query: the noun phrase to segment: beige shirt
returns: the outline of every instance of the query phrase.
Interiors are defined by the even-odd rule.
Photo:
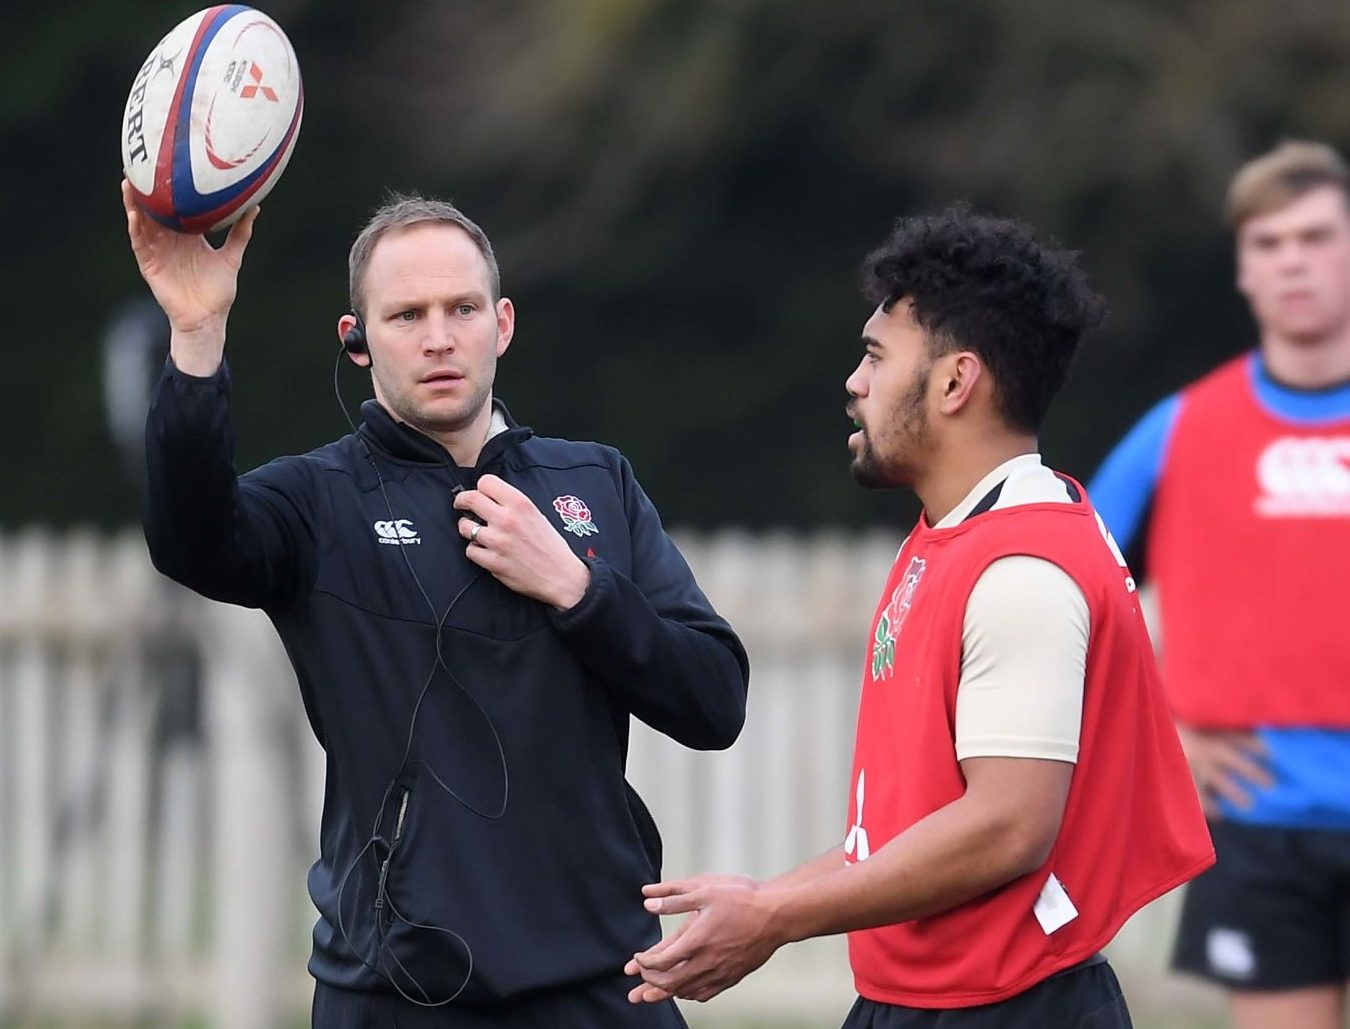
[[[978,579],[968,599],[964,618],[961,674],[956,703],[956,754],[959,761],[974,757],[1025,757],[1077,762],[1089,627],[1089,607],[1079,587],[1067,573],[1046,559],[1014,555],[993,562]],[[1004,484],[993,510],[1029,503],[1072,502],[1066,485],[1033,454],[1014,458],[990,472],[935,528],[948,528],[960,523],[1000,481]]]

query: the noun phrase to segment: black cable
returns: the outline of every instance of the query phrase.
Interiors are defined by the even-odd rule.
[[[493,723],[481,704],[450,669],[444,657],[442,632],[449,616],[462,597],[483,575],[482,569],[476,569],[469,581],[454,597],[440,615],[414,568],[405,548],[400,544],[399,551],[407,569],[434,620],[436,660],[428,677],[423,685],[416,701],[400,766],[405,766],[412,747],[416,724],[423,701],[434,678],[436,666],[440,667],[473,704],[492,733],[502,767],[504,787],[502,802],[496,812],[490,814],[479,810],[446,785],[425,762],[421,763],[444,790],[475,814],[488,819],[499,819],[504,815],[509,797],[509,777],[503,745]],[[338,373],[343,353],[339,354],[334,366],[335,395],[347,423],[358,440],[375,475],[390,521],[396,520],[386,486],[373,453],[355,424],[341,396]]]
[[[424,759],[413,763],[425,768],[434,782],[446,793],[474,814],[490,820],[500,819],[506,812],[509,796],[509,770],[501,738],[486,710],[450,669],[443,652],[443,629],[454,609],[466,592],[484,575],[478,568],[440,614],[400,541],[400,555],[432,617],[435,640],[435,659],[415,703],[399,768],[386,787],[377,810],[370,837],[342,876],[336,896],[338,927],[344,941],[367,969],[386,979],[405,1000],[423,1007],[439,1007],[454,1001],[467,987],[474,965],[473,951],[462,935],[448,928],[413,922],[402,915],[386,892],[386,880],[400,837],[398,827],[391,842],[379,833],[391,794],[408,767],[421,707],[439,668],[472,703],[492,733],[503,773],[503,797],[496,812],[481,811],[451,788]],[[410,927],[442,933],[456,939],[464,948],[469,966],[462,982],[450,997],[435,1002],[394,952],[387,953],[425,1000],[410,996],[384,967],[386,940],[380,911],[387,905],[391,915]],[[369,851],[378,844],[387,850],[379,866],[375,903],[375,927],[378,967],[368,962],[345,929],[341,903],[350,877]],[[396,520],[387,488],[373,452],[351,416],[341,394],[339,372],[345,350],[340,350],[334,363],[333,382],[337,403],[373,470],[391,522]]]

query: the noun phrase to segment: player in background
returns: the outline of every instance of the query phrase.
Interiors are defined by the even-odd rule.
[[[1071,254],[1042,247],[1024,226],[955,210],[901,221],[864,270],[868,299],[877,305],[862,333],[864,356],[846,383],[853,475],[866,488],[912,487],[924,510],[893,564],[868,633],[849,806],[839,845],[769,883],[717,875],[649,886],[648,908],[664,914],[695,912],[661,944],[635,956],[628,969],[645,977],[632,1000],[707,999],[743,978],[786,942],[847,931],[858,997],[846,1029],[1043,1029],[1048,1026],[1117,1029],[1131,1024],[1121,990],[1100,951],[1134,910],[1210,866],[1213,852],[1160,684],[1133,579],[1079,486],[1041,463],[1038,430],[1083,334],[1100,316],[1101,306]]]
[[[1239,169],[1227,194],[1226,215],[1236,235],[1237,284],[1255,319],[1260,343],[1154,407],[1112,452],[1088,488],[1093,501],[1126,553],[1141,551],[1159,602],[1161,668],[1191,769],[1209,814],[1219,862],[1188,889],[1174,959],[1174,966],[1225,985],[1235,1027],[1337,1029],[1344,1023],[1350,958],[1350,640],[1345,613],[1350,560],[1350,174],[1336,151],[1322,144],[1290,141]]]

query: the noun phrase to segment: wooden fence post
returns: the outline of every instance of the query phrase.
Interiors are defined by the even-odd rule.
[[[271,1029],[282,1024],[295,957],[286,947],[293,937],[296,909],[289,802],[295,784],[288,782],[287,723],[293,716],[288,696],[295,689],[284,663],[275,659],[280,648],[271,627],[260,613],[218,604],[204,610],[202,639],[206,658],[206,718],[212,787],[215,872],[213,935],[215,963],[214,1022],[216,1029]]]

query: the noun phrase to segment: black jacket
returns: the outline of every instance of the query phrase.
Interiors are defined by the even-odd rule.
[[[333,985],[447,998],[468,978],[462,1001],[483,1002],[615,974],[631,954],[655,942],[658,923],[642,909],[640,886],[659,877],[660,841],[650,816],[624,776],[630,714],[689,747],[718,750],[733,743],[743,723],[749,665],[741,643],[703,595],[622,455],[608,446],[538,437],[514,423],[487,443],[475,469],[457,469],[443,448],[367,401],[360,430],[303,456],[284,457],[236,478],[227,369],[205,379],[184,375],[169,363],[158,387],[147,422],[146,538],[157,569],[209,598],[264,609],[278,630],[296,672],[309,720],[328,757],[320,858],[311,869],[308,887],[321,916],[315,928],[311,973]],[[564,613],[512,592],[467,559],[452,505],[454,486],[470,487],[489,470],[526,493],[590,566],[591,584],[580,604]],[[590,525],[567,530],[554,500],[575,497],[590,509]],[[410,744],[408,729],[426,685]]]

